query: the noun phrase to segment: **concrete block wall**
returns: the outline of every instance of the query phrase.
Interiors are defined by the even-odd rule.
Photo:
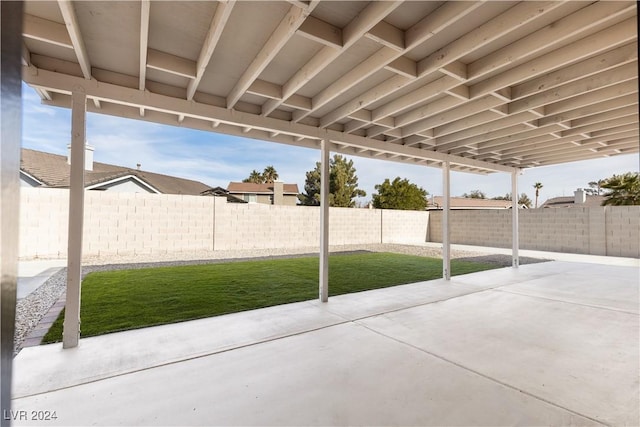
[[[69,192],[65,190],[50,189],[46,191],[22,187],[20,193],[19,256],[40,257],[45,256],[62,257],[66,256],[68,235],[68,224]]]
[[[427,242],[428,238],[429,212],[421,211],[381,210],[382,237],[381,238],[382,243],[394,243],[417,244]]]
[[[607,255],[640,257],[640,206],[612,206],[606,208],[605,234],[606,238],[605,240]]]
[[[211,197],[87,191],[85,195],[85,209],[83,253],[90,256],[114,254],[145,254],[196,251],[307,247],[317,247],[319,243],[319,207],[309,207],[227,203],[225,198]],[[524,249],[640,258],[640,206],[613,207],[520,210],[520,246]],[[390,243],[418,244],[427,241],[442,242],[442,211],[427,212],[336,208],[330,208],[330,245]],[[67,252],[68,190],[21,188],[19,257],[23,258],[44,257],[65,257]],[[451,212],[451,235],[453,243],[501,247],[511,247],[511,210],[458,210]]]
[[[319,241],[318,227],[319,223],[319,210],[315,208],[259,204],[240,204],[226,203],[225,198],[215,198],[215,225],[214,250],[260,249],[269,248],[283,248],[317,246]]]
[[[519,215],[519,226],[520,248],[527,249],[560,252],[631,257],[640,258],[640,206],[610,206],[606,207],[542,209],[520,210]],[[512,212],[508,210],[453,210],[450,214],[451,243],[499,247],[511,247],[511,235]],[[442,242],[442,211],[431,211],[429,219],[429,241]]]
[[[213,232],[213,199],[204,197],[197,198],[178,195],[150,195],[142,193],[118,193],[86,191],[85,196],[85,218],[83,240],[83,253],[87,255],[119,254],[144,254],[174,252],[196,250],[212,250]]]
[[[313,207],[227,203],[225,197],[211,197],[87,191],[85,195],[85,210],[83,244],[83,253],[88,256],[101,256],[111,254],[128,255],[196,251],[310,247],[317,247],[319,243],[319,208]],[[407,243],[421,243],[426,241],[428,212],[385,211],[364,209],[330,208],[330,245],[357,244],[373,244],[382,242]],[[67,230],[68,190],[23,188],[21,193],[20,254],[21,258],[46,257],[65,257],[67,249]]]

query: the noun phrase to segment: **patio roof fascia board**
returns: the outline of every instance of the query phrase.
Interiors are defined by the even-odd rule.
[[[125,105],[195,118],[211,122],[214,121],[244,127],[250,127],[270,132],[274,131],[300,137],[318,140],[327,139],[347,146],[401,155],[415,159],[434,160],[441,162],[448,161],[453,164],[509,173],[513,172],[513,167],[405,146],[345,133],[329,129],[323,129],[303,124],[288,122],[281,120],[205,104],[115,85],[52,72],[34,67],[23,66],[23,79],[27,84],[54,92],[69,94],[76,88],[83,87],[89,98]],[[260,139],[271,140],[267,135]],[[133,115],[129,118],[140,119]]]

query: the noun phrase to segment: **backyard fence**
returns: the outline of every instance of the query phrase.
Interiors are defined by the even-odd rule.
[[[86,191],[83,251],[88,256],[164,253],[194,251],[314,247],[319,245],[319,208],[313,207],[226,203],[226,198],[215,197]],[[640,257],[640,206],[621,207],[569,208],[520,210],[520,244],[523,249],[633,257]],[[389,243],[418,244],[430,241],[441,242],[441,211],[426,212],[343,208],[330,208],[330,240],[331,245]],[[68,190],[22,187],[21,192],[20,221],[20,257],[24,259],[39,257],[65,257],[67,249]],[[469,210],[451,212],[451,229],[452,243],[501,247],[511,247],[511,210]]]

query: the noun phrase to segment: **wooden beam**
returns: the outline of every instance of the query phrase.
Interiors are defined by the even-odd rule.
[[[246,91],[295,33],[306,18],[312,11],[308,9],[302,9],[296,6],[292,6],[251,63],[240,78],[227,97],[227,108],[231,110]]]
[[[382,45],[401,53],[405,49],[404,32],[396,27],[384,21],[380,21],[365,34],[366,37],[379,43]]]
[[[449,96],[445,96],[416,109],[410,111],[396,116],[395,121],[397,126],[401,127],[419,120],[428,118],[451,109],[463,103],[463,100]]]
[[[638,105],[631,105],[623,107],[606,111],[572,120],[569,123],[570,128],[578,128],[582,126],[588,125],[600,122],[605,122],[609,120],[615,119],[629,115],[638,114]]]
[[[409,135],[423,131],[427,129],[431,129],[478,113],[486,110],[494,106],[502,103],[502,101],[492,96],[487,96],[476,100],[470,101],[450,110],[425,119],[419,120],[402,127],[403,135]]]
[[[396,153],[411,158],[432,160],[441,162],[447,160],[456,165],[464,165],[490,171],[499,171],[510,172],[513,168],[503,165],[477,161],[456,156],[399,145],[328,129],[321,129],[315,126],[306,125],[225,108],[150,92],[142,92],[138,90],[93,80],[85,81],[75,76],[65,75],[41,69],[35,70],[24,67],[23,78],[26,84],[62,93],[68,93],[82,81],[88,97],[130,107],[130,118],[139,118],[132,112],[143,106],[148,112],[155,111],[173,116],[184,113],[185,117],[183,125],[200,129],[211,129],[210,123],[215,120],[220,121],[219,131],[225,133],[242,134],[230,128],[245,127],[249,126],[258,132],[259,138],[268,139],[269,133],[274,131],[293,136],[303,136],[307,138],[299,144],[303,144],[308,140],[319,140],[325,138],[356,148],[363,148],[390,153]],[[292,139],[283,143],[294,144]],[[223,128],[223,124],[232,126]],[[104,113],[108,112],[103,105]]]
[[[418,62],[418,75],[421,76],[429,74],[461,58],[465,55],[529,23],[562,5],[563,1],[540,2],[523,2],[517,4],[503,13],[481,25],[453,42],[434,52],[425,58]]]
[[[293,117],[295,122],[299,121],[313,112],[319,109],[337,97],[345,91],[366,79],[399,56],[396,51],[387,47],[383,47],[374,54],[342,76],[312,98],[312,109],[309,111],[303,111]]]
[[[293,95],[302,87],[362,37],[378,22],[383,19],[386,15],[399,6],[401,2],[374,2],[368,6],[342,30],[342,46],[339,50],[334,47],[326,46],[316,54],[295,74],[283,85],[283,99],[286,100]],[[262,106],[262,115],[266,116],[270,114],[285,101],[270,100]]]
[[[610,86],[604,87],[579,95],[552,103],[545,106],[545,112],[549,115],[554,115],[574,109],[597,103],[629,94],[637,93],[638,87],[637,79],[630,80]]]
[[[609,50],[636,40],[637,34],[635,18],[631,18],[626,20],[559,49],[543,55],[473,85],[470,90],[472,98],[482,96],[497,90],[523,82],[559,69],[564,66]]]
[[[416,62],[404,56],[400,56],[400,57],[387,64],[384,68],[389,71],[391,71],[409,78],[415,78],[417,75],[417,66]]]
[[[448,76],[443,76],[419,88],[414,91],[393,100],[372,111],[372,119],[376,121],[389,116],[402,110],[434,98],[454,88],[459,85],[459,81]]]
[[[306,38],[322,44],[326,46],[338,49],[342,48],[343,44],[342,35],[342,30],[339,28],[317,18],[309,15],[306,20],[302,23],[298,29],[298,34]]]
[[[624,125],[637,126],[638,122],[638,118],[637,111],[629,115],[591,124],[585,125],[560,132],[562,136],[570,136],[585,133],[591,133],[591,136],[599,136],[603,135],[602,130],[619,127]],[[631,129],[629,128],[624,128],[624,131]]]
[[[196,63],[196,73],[195,78],[188,83],[186,99],[191,100],[193,98],[218,43],[222,34],[224,28],[228,20],[237,0],[229,0],[227,1],[218,3],[204,42]]]
[[[68,31],[65,25],[28,14],[24,14],[22,34],[26,38],[40,41],[70,49],[74,48]]]
[[[149,48],[147,51],[147,67],[183,77],[194,79],[196,76],[196,62],[191,60]]]
[[[88,54],[86,50],[82,36],[80,33],[78,22],[72,2],[68,0],[58,0],[58,4],[67,28],[74,50],[85,79],[91,79],[91,66],[89,60]]]
[[[145,90],[146,82],[147,55],[149,26],[150,6],[150,0],[141,0],[140,37],[139,72],[139,90]],[[142,109],[140,114],[143,114]]]
[[[530,96],[541,91],[550,89],[615,68],[622,65],[637,61],[638,55],[638,47],[637,42],[633,42],[610,51],[577,63],[568,67],[564,67],[556,71],[515,86],[511,88],[511,93],[514,100]]]
[[[634,6],[623,2],[597,2],[590,5],[585,2],[585,7],[522,38],[469,64],[469,79],[475,79],[520,60],[533,56],[537,53],[552,46],[560,44],[569,38],[585,32],[607,21],[615,19],[622,13],[629,13]]]
[[[638,73],[637,63],[628,63],[614,69],[606,71],[551,89],[537,93],[525,98],[512,102],[509,106],[509,113],[512,114],[523,111],[542,106],[578,95],[580,95],[616,84],[634,79],[637,79]]]
[[[539,120],[539,124],[542,126],[553,123],[560,123],[595,114],[599,114],[622,107],[631,106],[636,106],[633,108],[637,108],[638,100],[638,93],[629,93],[629,94],[605,100],[601,102],[583,106],[579,106],[573,109],[557,114],[551,115],[547,115]]]
[[[248,93],[272,99],[281,99],[282,95],[282,87],[276,84],[265,81],[264,80],[256,79],[251,86],[247,89],[247,93]]]
[[[410,43],[405,43],[406,47],[403,51],[397,52],[397,57],[391,57],[395,60],[412,49],[416,46],[432,37],[478,7],[478,3],[454,2],[450,2],[440,7],[429,16],[429,22],[427,23],[425,18],[409,30],[411,34]],[[344,104],[331,112],[320,119],[321,126],[325,127],[347,116],[357,109],[365,107],[376,100],[382,98],[412,82],[415,76],[411,75],[403,80],[392,78],[380,84],[374,88]],[[364,100],[372,100],[364,104]],[[383,63],[379,68],[385,67]],[[343,91],[350,87],[344,87]]]
[[[525,112],[517,115],[504,117],[490,110],[481,111],[473,115],[434,128],[434,136],[444,144],[443,137],[448,134],[453,138],[463,139],[470,136],[483,134],[498,129],[521,123],[526,120],[530,120],[537,117],[529,112]]]

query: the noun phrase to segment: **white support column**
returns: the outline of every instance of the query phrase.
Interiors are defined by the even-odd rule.
[[[319,283],[319,297],[321,302],[328,302],[329,262],[329,173],[329,141],[324,138],[321,142],[321,180],[320,203],[320,250]]]
[[[67,273],[67,283],[65,313],[63,329],[63,348],[72,348],[78,345],[80,333],[80,312],[82,244],[84,205],[84,177],[86,133],[86,95],[83,88],[77,87],[72,93],[72,124],[69,209],[68,246]]]
[[[512,172],[512,268],[519,268],[519,217],[518,198],[519,200],[518,191],[518,170]]]
[[[443,263],[443,278],[446,280],[450,280],[451,274],[450,251],[450,229],[449,225],[450,203],[450,163],[447,161],[443,163],[443,196],[442,235],[442,239],[443,249],[442,253]]]

